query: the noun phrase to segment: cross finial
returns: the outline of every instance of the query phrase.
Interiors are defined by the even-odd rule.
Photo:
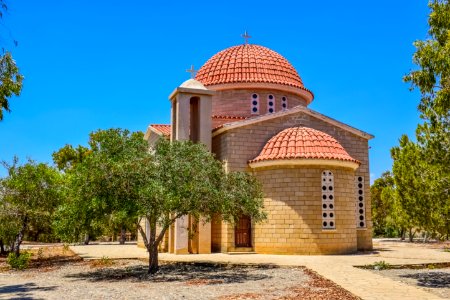
[[[246,29],[244,33],[244,34],[241,35],[241,38],[242,36],[245,40],[245,44],[247,45],[248,43],[248,39],[252,37],[247,33]]]
[[[191,68],[185,71],[191,74],[191,78],[194,79],[196,74],[197,70],[196,71],[193,65],[191,65]]]

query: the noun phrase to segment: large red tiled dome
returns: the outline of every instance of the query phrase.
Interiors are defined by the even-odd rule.
[[[296,127],[284,129],[269,140],[263,148],[260,154],[249,163],[271,160],[302,159],[314,159],[335,160],[351,162],[360,164],[359,162],[351,157],[339,142],[331,136],[323,132],[307,127]]]
[[[306,90],[299,75],[293,66],[282,56],[274,51],[262,46],[249,44],[234,46],[221,51],[210,58],[199,70],[195,78],[206,86],[221,84],[236,83],[269,83],[286,85]]]

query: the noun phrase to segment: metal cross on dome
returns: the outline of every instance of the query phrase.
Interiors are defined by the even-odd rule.
[[[245,44],[248,44],[248,39],[252,37],[247,33],[246,29],[244,33],[244,34],[241,35],[241,38],[242,36],[245,40]]]
[[[191,74],[191,78],[194,79],[196,74],[197,70],[196,71],[193,65],[191,65],[191,68],[185,71]]]

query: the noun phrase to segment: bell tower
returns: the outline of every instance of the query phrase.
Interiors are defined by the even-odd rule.
[[[208,150],[211,151],[211,147],[212,137],[211,133],[212,129],[212,96],[216,91],[209,90],[201,83],[194,79],[189,79],[175,89],[169,97],[171,104],[171,121],[172,129],[171,140],[189,140],[202,143],[206,145]]]
[[[208,90],[203,84],[194,79],[189,79],[175,89],[169,97],[171,104],[171,141],[180,140],[188,140],[206,145],[207,149],[211,152],[212,136],[212,97],[215,93],[215,91]],[[169,252],[177,254],[186,254],[190,253],[207,254],[211,253],[211,223],[206,223],[189,215],[184,215],[176,220],[174,225],[169,230]],[[188,232],[196,227],[196,231],[193,236]]]

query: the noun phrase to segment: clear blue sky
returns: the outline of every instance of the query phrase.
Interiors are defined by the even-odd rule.
[[[409,92],[409,85],[402,82],[402,76],[415,67],[412,63],[413,40],[426,38],[428,9],[426,0],[364,1],[162,1],[71,0],[49,1],[9,0],[9,13],[4,20],[4,30],[20,43],[14,49],[11,42],[7,43],[25,77],[22,95],[10,101],[12,111],[0,124],[0,160],[10,161],[15,154],[23,160],[29,156],[37,161],[50,162],[52,152],[67,144],[86,144],[90,131],[115,127],[145,131],[149,123],[169,123],[170,114],[168,96],[173,89],[190,77],[185,71],[192,64],[198,68],[211,56],[224,48],[243,43],[240,34],[247,29],[252,37],[250,42],[268,47],[286,57],[296,68],[306,85],[316,96],[310,108],[377,136],[370,143],[370,165],[373,178],[379,177],[382,172],[391,168],[390,148],[398,143],[398,139],[403,132],[412,136],[419,120],[416,108],[419,101],[419,92]],[[6,175],[2,168],[0,176]]]

